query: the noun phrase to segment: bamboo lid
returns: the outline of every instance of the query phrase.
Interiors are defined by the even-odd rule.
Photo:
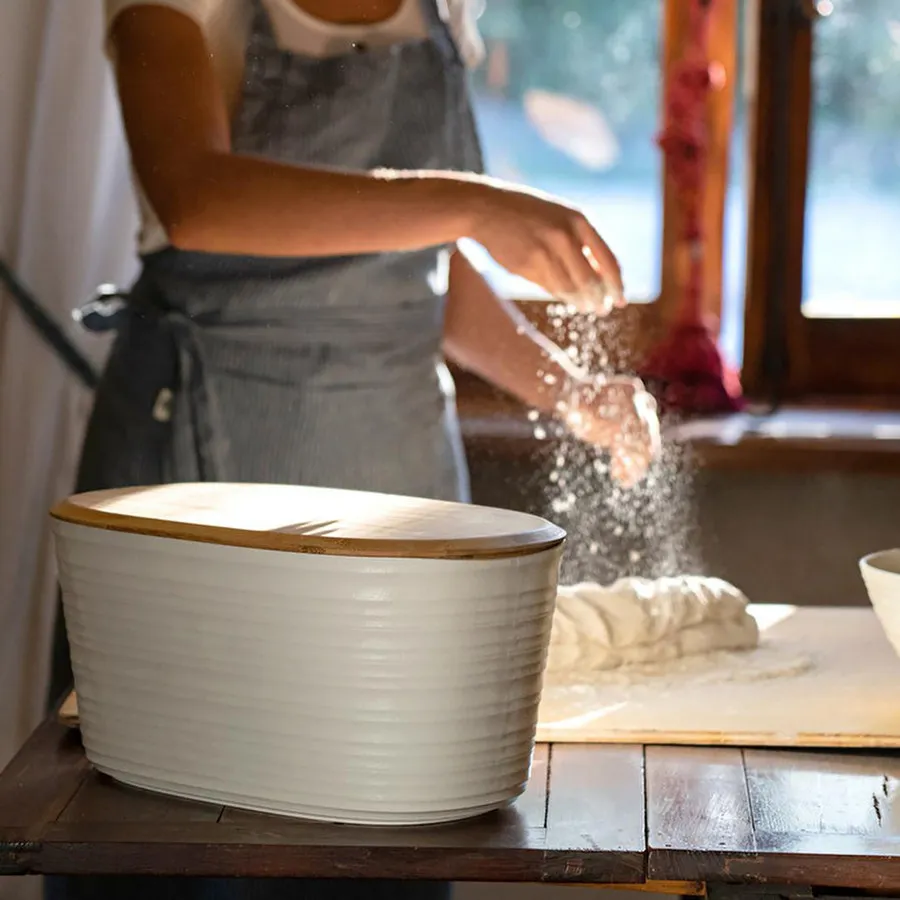
[[[290,552],[386,558],[485,559],[522,556],[560,545],[566,532],[541,518],[517,512],[458,503],[336,489],[257,484],[191,483],[101,491],[75,495],[55,506],[50,514],[58,520],[107,530],[242,547]]]

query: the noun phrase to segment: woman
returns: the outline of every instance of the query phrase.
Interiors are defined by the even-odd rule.
[[[332,486],[468,500],[467,478],[449,375],[439,362],[442,353],[534,406],[553,413],[563,406],[577,435],[611,451],[614,474],[627,483],[642,476],[657,438],[652,402],[634,380],[590,380],[493,293],[455,246],[462,237],[476,240],[503,266],[558,296],[596,298],[601,283],[620,296],[621,276],[611,251],[580,213],[552,199],[483,178],[463,59],[474,47],[461,5],[450,0],[107,0],[110,49],[144,217],[142,274],[132,291],[96,401],[84,448],[78,490],[188,480],[261,481]],[[302,883],[282,887],[298,896],[441,896],[441,886]],[[110,887],[123,896],[189,894],[184,883]],[[73,882],[51,887],[90,896],[97,886]],[[192,882],[191,891],[227,890],[219,884]]]

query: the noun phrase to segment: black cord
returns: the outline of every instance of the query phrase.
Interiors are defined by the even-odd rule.
[[[25,287],[2,258],[0,258],[0,280],[25,316],[32,324],[43,339],[87,389],[95,389],[99,382],[99,376],[95,368],[69,338],[58,324],[46,311]]]

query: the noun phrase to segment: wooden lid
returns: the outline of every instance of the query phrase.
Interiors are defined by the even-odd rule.
[[[498,558],[525,555],[559,545],[566,538],[564,530],[538,517],[516,512],[464,504],[372,493],[308,487],[250,484],[197,483],[121,489],[78,494],[55,506],[50,515],[62,521],[109,530],[235,546],[291,552],[373,557],[456,559]]]

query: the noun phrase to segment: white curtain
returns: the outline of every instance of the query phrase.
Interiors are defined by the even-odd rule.
[[[108,66],[103,55],[102,0],[0,0],[0,253],[29,288],[96,362],[106,350],[102,341],[80,334],[69,313],[102,282],[130,283],[135,272],[134,245],[136,213],[128,176],[126,152]],[[57,499],[70,491],[89,398],[0,287],[0,769],[41,719],[46,689],[56,578],[46,510]],[[35,888],[20,879],[0,879],[0,898],[19,900]]]

